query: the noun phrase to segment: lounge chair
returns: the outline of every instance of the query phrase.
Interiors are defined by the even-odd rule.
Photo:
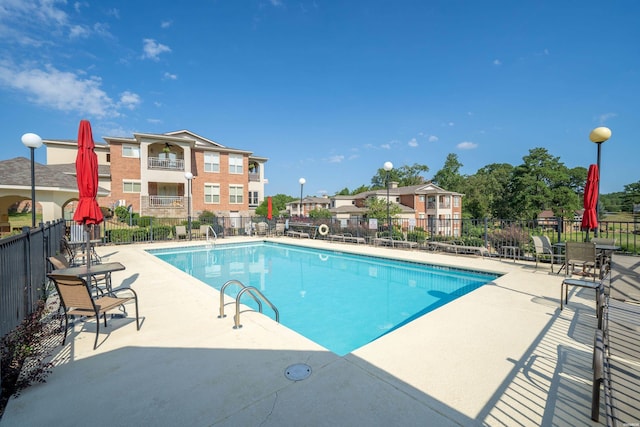
[[[176,226],[175,229],[175,235],[174,237],[179,240],[180,239],[182,238],[187,239],[187,235],[186,226]]]
[[[54,283],[60,298],[60,304],[64,311],[64,336],[62,344],[64,345],[66,341],[68,326],[68,316],[74,315],[75,316],[96,317],[96,335],[94,343],[94,349],[96,349],[98,341],[100,329],[100,316],[103,316],[105,328],[107,326],[107,320],[106,313],[114,310],[122,306],[124,310],[124,304],[130,301],[135,301],[137,331],[140,329],[137,295],[133,289],[129,288],[120,288],[104,296],[94,299],[91,295],[91,290],[84,279],[74,276],[69,276],[53,274],[47,275]],[[133,296],[121,297],[117,297],[116,293],[124,292],[131,293]]]

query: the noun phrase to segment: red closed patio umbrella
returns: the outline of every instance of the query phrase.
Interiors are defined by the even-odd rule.
[[[79,224],[83,224],[86,232],[86,246],[87,264],[89,267],[91,260],[91,251],[90,244],[92,227],[102,222],[104,218],[96,199],[98,188],[98,168],[97,157],[94,151],[95,145],[92,135],[91,125],[88,120],[81,120],[78,133],[78,150],[76,160],[76,168],[77,182],[79,193],[79,203],[72,219]]]
[[[267,202],[267,208],[268,210],[267,215],[267,219],[271,220],[272,218],[272,198],[273,197],[269,196]]]
[[[598,220],[596,211],[596,207],[598,202],[599,184],[599,173],[597,165],[591,164],[588,171],[587,179],[584,191],[584,198],[583,203],[584,211],[582,219],[581,227],[583,230],[587,229],[587,240],[588,236],[589,230],[595,230],[598,226]]]

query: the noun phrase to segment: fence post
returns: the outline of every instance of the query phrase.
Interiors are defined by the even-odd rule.
[[[486,216],[484,219],[484,244],[485,248],[489,249],[488,234],[488,219]]]
[[[561,215],[560,217],[556,217],[557,229],[558,240],[557,241],[558,243],[562,241],[561,234],[562,236],[562,230],[563,218]]]

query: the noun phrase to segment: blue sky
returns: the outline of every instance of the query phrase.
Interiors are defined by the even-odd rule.
[[[367,184],[386,160],[398,165],[426,164],[429,179],[441,168],[448,153],[456,153],[464,166],[461,173],[470,174],[489,163],[520,164],[530,148],[543,147],[570,167],[595,164],[597,148],[587,137],[595,126],[610,126],[613,137],[602,146],[601,192],[623,191],[624,185],[640,181],[640,2],[634,0],[606,1],[464,1],[448,0],[384,1],[272,0],[116,1],[0,0],[0,159],[30,156],[20,141],[21,134],[32,131],[47,139],[75,139],[80,118],[90,119],[97,142],[104,136],[131,136],[133,132],[162,133],[185,128],[229,147],[251,150],[257,155],[268,157],[266,194],[299,195],[298,178],[305,177],[304,195],[323,195]],[[36,161],[46,162],[43,147],[36,153]]]

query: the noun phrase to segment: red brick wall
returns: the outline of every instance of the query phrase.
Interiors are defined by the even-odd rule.
[[[112,143],[110,147],[111,167],[111,196],[100,201],[106,205],[110,205],[122,199],[126,201],[125,206],[132,205],[135,212],[140,212],[140,193],[123,193],[123,180],[139,180],[141,176],[140,171],[140,158],[122,158],[122,144],[118,143]]]

